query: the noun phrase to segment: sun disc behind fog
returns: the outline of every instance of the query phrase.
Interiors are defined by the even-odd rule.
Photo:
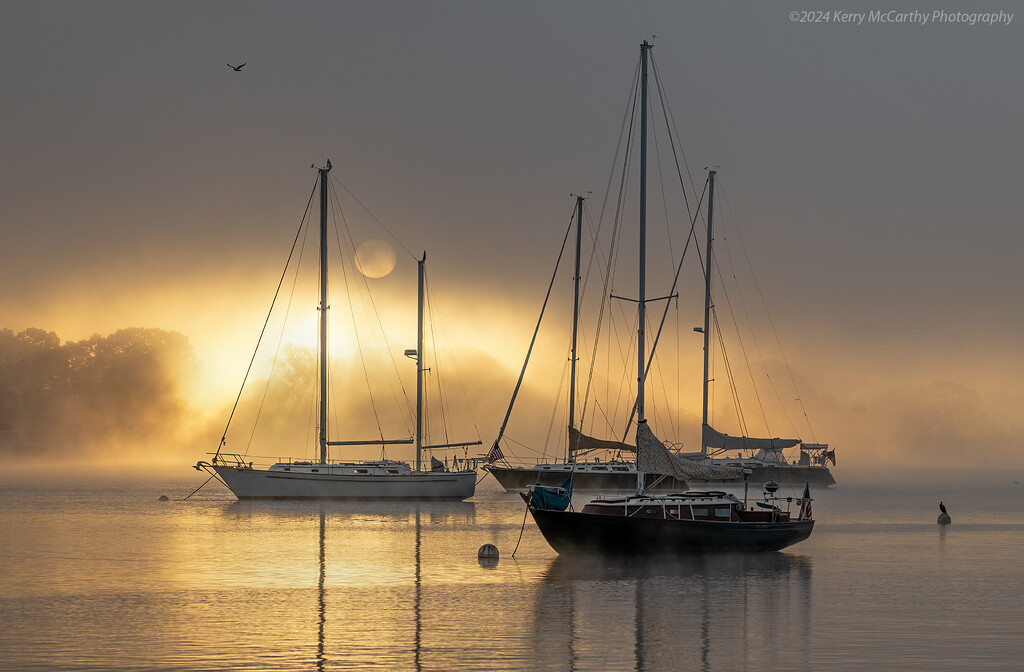
[[[359,245],[355,253],[355,264],[360,273],[369,278],[381,278],[386,276],[394,269],[396,262],[396,253],[388,242],[378,239],[369,239]]]

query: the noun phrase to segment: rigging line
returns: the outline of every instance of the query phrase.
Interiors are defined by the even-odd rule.
[[[557,271],[565,249],[572,227],[572,217],[568,225],[562,245],[557,258],[552,276],[530,344],[519,378],[515,387],[505,416],[495,441],[495,445],[502,439],[516,399],[524,377],[546,307],[557,275]]]
[[[547,456],[552,433],[554,428],[558,413],[558,409],[562,406],[561,399],[567,376],[566,375],[569,364],[569,357],[563,363],[563,368],[559,377],[559,385],[556,394],[543,446],[543,453]],[[566,440],[568,446],[568,437]]]
[[[631,101],[627,108],[628,132],[623,136],[621,131],[616,153],[617,158],[622,148],[622,141],[624,136],[626,141],[624,150],[615,211],[600,303],[588,377],[581,406],[580,427],[584,423],[591,393],[597,355],[603,329],[605,312],[611,303],[611,286],[618,253],[620,248],[619,241],[621,234],[622,215],[625,201],[625,194],[628,182],[628,168],[632,153],[632,139],[636,123],[637,102],[640,94],[639,78],[640,74],[640,60],[635,71]],[[609,187],[616,171],[614,163],[608,182]],[[627,126],[624,117],[623,130]],[[604,212],[602,205],[602,221]]]
[[[408,428],[414,425],[414,415],[408,393],[404,385],[394,357],[389,357],[394,378],[390,381],[392,397],[396,406],[405,412],[403,420]],[[369,279],[359,271],[357,279],[361,281],[365,292],[359,292],[359,298],[365,315],[369,318],[371,313],[375,319],[387,352],[393,352],[392,345],[389,341],[369,286]],[[332,189],[332,211],[336,210],[338,214],[335,218],[335,231],[342,268],[346,268],[344,262],[345,257],[340,233],[336,222],[341,221],[347,242],[354,258],[356,247],[347,219],[336,192]],[[353,332],[358,332],[358,324],[354,316],[352,293],[347,284],[348,279],[346,274],[346,293],[350,299],[349,303],[353,314]],[[371,397],[373,396],[373,389],[370,384],[363,351],[360,346],[360,357],[363,363],[364,373],[367,377],[367,388]],[[383,354],[378,352],[378,360],[384,369],[388,368]],[[403,399],[399,398],[396,388],[396,383]],[[369,301],[369,310],[366,306]],[[373,410],[376,414],[376,405]]]
[[[348,300],[350,318],[352,322],[353,333],[356,341],[356,347],[367,388],[370,404],[381,441],[381,451],[382,459],[386,459],[384,438],[376,403],[374,397],[358,328],[354,307],[354,301]],[[348,270],[343,258],[340,264],[346,296],[352,297],[352,291],[349,283]],[[340,217],[344,223],[344,212],[339,208]],[[337,224],[335,228],[337,239]],[[345,230],[349,231],[346,223]],[[340,248],[340,237],[338,243]],[[322,394],[327,393],[322,390]]]
[[[724,190],[720,188],[719,191],[724,201],[738,239],[740,246],[748,265],[754,285],[757,291],[783,360],[799,405],[810,430],[812,442],[817,442],[798,387],[795,378],[773,320],[772,314],[767,305],[766,299],[757,278],[734,216]]]
[[[669,259],[674,259],[674,248],[672,236],[671,221],[669,215],[665,187],[665,183],[657,132],[657,125],[653,123],[649,125],[649,131],[651,136],[655,154],[655,162],[658,172],[658,184],[663,208],[664,220],[667,236]],[[653,116],[653,107],[652,109],[652,118]],[[684,192],[684,201],[685,199],[685,190]]]
[[[424,267],[424,276],[425,294],[427,306],[428,322],[430,330],[430,347],[433,352],[433,359],[436,369],[434,377],[437,384],[438,395],[437,402],[442,423],[442,431],[445,438],[445,443],[449,443],[449,427],[454,432],[454,424],[452,420],[450,410],[444,402],[444,374],[443,369],[440,365],[437,344],[438,340],[435,325],[432,289],[428,281],[427,272]]]
[[[676,152],[675,138],[680,137],[669,103],[664,94],[662,82],[652,50],[650,55],[654,77],[666,125],[669,129],[669,138],[685,204],[690,218],[694,217],[693,211],[691,211],[689,201],[683,181],[683,174],[679,164],[679,155],[681,155],[688,179],[690,183],[691,190],[696,193],[695,184],[684,153],[681,148]],[[698,205],[697,212],[701,211]]]
[[[761,397],[754,379],[753,373],[746,347],[741,337],[736,317],[730,297],[728,292],[723,292],[725,296],[725,301],[733,326],[740,349],[753,390],[754,396],[757,403],[767,430],[770,437],[771,433],[769,424]],[[719,284],[724,290],[725,284],[720,265],[716,263],[712,266],[717,272],[719,280]],[[716,313],[716,327],[718,325]],[[724,342],[722,346],[724,352]]]
[[[596,229],[590,215],[590,210],[584,205],[584,215],[593,241],[587,263],[587,269],[583,277],[583,282],[580,295],[580,305],[582,305],[589,296],[588,292],[589,282],[594,272],[595,263],[598,258],[600,252],[602,252],[601,242],[599,237],[602,226],[602,222],[598,222]],[[606,279],[601,266],[597,266],[597,273],[603,283]],[[595,338],[599,338],[600,334],[600,324],[595,334]],[[580,325],[584,332],[584,340],[586,337],[586,325]]]
[[[328,174],[329,179],[335,182],[359,204],[370,217],[376,221],[381,228],[411,257],[415,260],[417,258],[388,227],[366,206],[358,199],[352,191],[334,175]]]
[[[781,396],[768,370],[763,352],[749,313],[736,273],[736,267],[732,259],[730,246],[725,246],[726,257],[738,300],[755,348],[762,370],[770,388],[778,402],[782,412],[790,426],[795,430],[795,425],[790,417],[786,406],[782,401]],[[756,387],[752,368],[748,360],[747,365],[750,375],[752,385]],[[738,238],[740,233],[733,220],[733,226]],[[737,320],[736,325],[737,337],[740,338],[740,332]],[[762,407],[762,416],[766,413]],[[729,240],[726,236],[723,240]],[[721,267],[719,273],[721,279]],[[754,269],[750,268],[752,274]],[[721,286],[725,286],[723,281]]]
[[[452,355],[450,362],[455,376],[469,415],[478,439],[480,438],[480,432],[472,408],[461,373],[456,360]],[[454,353],[455,349],[451,342],[445,322],[440,309],[437,310],[438,316],[435,318],[433,314],[435,310],[431,309],[431,325],[437,323],[440,332],[447,346],[448,353]],[[432,308],[438,302],[429,285],[427,286],[429,304]]]
[[[541,457],[547,457],[546,454],[519,441],[510,436],[506,435],[502,438],[507,442],[513,443],[526,451],[532,453]]]
[[[316,184],[309,196],[304,213],[286,261],[285,267],[276,289],[265,321],[239,391],[231,411],[214,457],[220,456],[221,448],[226,444],[226,435],[238,406],[244,388],[253,367],[254,362],[271,316],[272,312],[285,277],[301,232],[309,212],[316,190]]]
[[[742,436],[750,436],[745,418],[730,360],[726,349],[717,315],[717,311],[713,311],[713,319],[715,326],[715,332],[719,343],[721,355],[726,373],[726,377],[729,383],[729,388],[741,433]]]
[[[408,394],[402,382],[402,378],[397,368],[397,363],[392,356],[391,361],[394,377],[390,382],[392,395],[395,405],[405,413],[403,420],[408,428],[414,425],[413,413]],[[369,316],[371,312],[375,318],[387,351],[391,352],[392,348],[382,323],[366,276],[359,272],[355,277],[361,281],[365,292],[359,293],[362,310],[369,324]],[[344,237],[348,244],[353,260],[357,248],[343,208],[336,191],[332,189],[332,208],[337,211],[338,215],[335,219],[335,230],[341,262],[344,266],[345,255],[342,246],[342,239],[336,225],[339,219],[343,225]],[[392,381],[396,381],[404,399],[404,408],[402,401],[399,397]],[[382,355],[378,353],[378,360],[386,371],[387,366]],[[358,324],[353,318],[353,331],[358,331]],[[351,292],[347,292],[351,304],[353,301]],[[372,397],[373,389],[368,385],[368,391]],[[366,308],[369,300],[370,308]],[[354,197],[346,188],[347,192]]]
[[[666,303],[652,346],[644,372],[644,378],[649,373],[654,357],[655,352],[660,339],[667,316],[671,306],[671,298]],[[682,255],[678,264],[669,296],[675,294],[682,267],[691,242],[695,240],[695,228],[697,217],[696,214],[691,221],[690,231]],[[635,402],[624,433],[628,436],[636,411],[636,405]],[[707,193],[708,181],[706,181],[699,201],[697,205],[698,213],[704,197]],[[695,244],[695,248],[699,250],[699,246]]]
[[[265,404],[268,398],[271,385],[278,361],[291,308],[293,304],[305,248],[309,235],[310,226],[304,221],[305,226],[302,238],[302,243],[299,247],[299,255],[295,265],[295,270],[292,280],[292,284],[281,325],[277,343],[266,383],[263,391],[244,454],[247,455],[252,446]]]
[[[638,57],[632,81],[626,97],[627,103],[621,124],[618,138],[602,201],[602,205],[599,215],[599,228],[603,222],[609,198],[612,181],[615,176],[620,152],[622,149],[624,137],[627,139],[627,152],[629,147],[628,139],[632,134],[635,121],[635,100],[638,95],[639,85],[638,86],[641,70],[641,59]]]

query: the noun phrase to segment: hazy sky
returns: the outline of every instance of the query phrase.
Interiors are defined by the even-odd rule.
[[[732,213],[740,223],[792,364],[825,402],[815,429],[857,465],[904,449],[926,458],[933,437],[942,460],[996,447],[1020,466],[1024,367],[1023,263],[1024,161],[1024,2],[967,4],[963,10],[1013,13],[1009,26],[934,21],[934,10],[956,11],[955,3],[633,2],[620,1],[378,2],[4,2],[0,7],[0,88],[2,96],[0,328],[41,327],[73,340],[133,325],[184,332],[210,371],[247,350],[316,174],[309,165],[331,159],[338,177],[413,250],[429,250],[432,278],[464,301],[454,322],[483,349],[499,334],[525,346],[571,204],[570,192],[604,190],[640,41],[651,38],[691,169],[717,164]],[[846,11],[921,11],[929,23],[804,23],[790,15],[815,4]],[[901,412],[936,393],[944,402]],[[949,388],[963,393],[963,402],[949,402]]]

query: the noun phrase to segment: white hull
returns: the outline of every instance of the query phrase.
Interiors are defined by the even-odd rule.
[[[217,474],[239,499],[450,499],[463,500],[473,496],[477,477],[475,472],[408,472],[393,474],[370,473],[366,474],[337,474],[302,471],[263,470],[244,467],[212,465]]]

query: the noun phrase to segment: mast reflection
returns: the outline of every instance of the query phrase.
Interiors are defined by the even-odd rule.
[[[274,503],[257,506],[247,502],[237,502],[228,507],[236,515],[279,518],[303,517],[314,511],[318,526],[317,625],[315,667],[318,672],[349,661],[354,653],[339,642],[336,631],[329,630],[327,617],[328,567],[340,567],[342,571],[332,572],[336,588],[362,566],[364,576],[368,565],[381,570],[379,558],[369,554],[377,548],[367,549],[359,538],[366,535],[385,540],[386,546],[399,552],[393,557],[410,557],[406,554],[411,549],[411,568],[408,560],[388,563],[393,573],[403,573],[412,580],[411,600],[404,603],[407,609],[411,606],[411,633],[407,628],[405,643],[399,644],[401,629],[393,629],[387,621],[371,624],[371,629],[382,628],[377,633],[367,632],[366,636],[384,643],[391,639],[391,644],[412,658],[413,668],[418,672],[423,669],[423,633],[422,612],[423,592],[422,567],[424,527],[437,526],[444,527],[470,525],[475,519],[475,505],[470,502],[446,502],[394,505],[387,503],[372,508],[365,503],[323,502],[310,504]],[[328,520],[332,529],[332,561],[328,561]],[[365,526],[369,520],[374,530],[353,531],[361,523]],[[346,613],[334,613],[336,619],[346,620]],[[328,649],[335,652],[330,664],[327,655]],[[343,540],[343,546],[335,546],[339,538]],[[348,584],[340,590],[350,590]],[[407,577],[402,583],[409,586]]]
[[[322,672],[324,668],[324,649],[326,614],[325,595],[326,560],[325,547],[326,515],[325,509],[321,508],[319,516],[319,571],[318,594],[318,641],[316,663],[317,671]]]
[[[606,669],[662,670],[667,669],[809,669],[811,562],[807,557],[782,553],[710,555],[653,560],[606,557],[556,557],[545,572],[533,612],[536,662],[551,670]]]

